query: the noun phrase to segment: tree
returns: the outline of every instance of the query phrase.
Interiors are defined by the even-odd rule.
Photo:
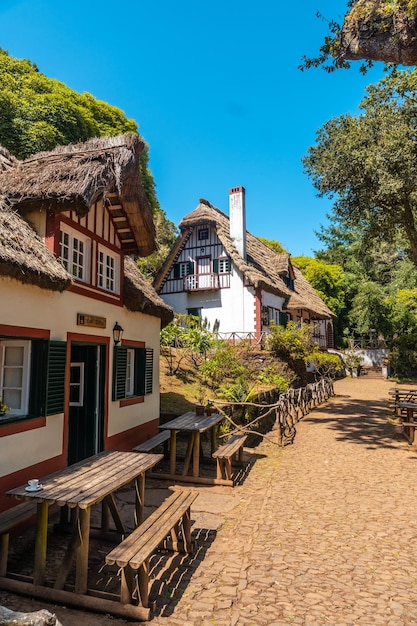
[[[12,57],[5,51],[0,48],[0,144],[18,158],[23,159],[37,152],[53,149],[57,145],[81,142],[95,136],[112,136],[129,132],[138,133],[138,126],[135,120],[127,118],[121,109],[96,99],[89,93],[80,94],[67,87],[64,83],[41,74],[37,66],[28,60],[19,60]],[[157,235],[158,249],[149,259],[141,260],[140,266],[145,275],[152,279],[163,262],[176,236],[176,226],[166,218],[157,198],[155,183],[149,167],[149,149],[145,143],[145,150],[141,153],[139,166],[144,190],[153,210]]]
[[[349,68],[351,60],[363,60],[360,71],[365,72],[376,61],[405,65],[415,65],[417,61],[417,0],[349,0],[346,5],[347,10],[342,23],[333,20],[329,20],[329,34],[325,37],[317,57],[313,58],[303,57],[300,69],[304,70],[313,67],[321,67],[326,71],[331,72],[339,68]],[[324,17],[318,12],[317,17]]]
[[[417,137],[415,123],[417,92],[417,70],[397,71],[381,80],[378,84],[368,87],[368,94],[359,106],[364,111],[360,116],[343,115],[326,123],[317,133],[317,144],[309,148],[307,156],[303,160],[306,173],[310,176],[320,195],[334,199],[332,212],[336,221],[355,229],[360,229],[364,244],[378,246],[380,242],[396,243],[399,237],[404,241],[405,251],[417,268],[417,230],[416,226],[417,206]]]
[[[307,280],[317,292],[325,303],[337,316],[334,327],[336,344],[341,345],[342,341],[344,324],[346,320],[346,302],[345,298],[346,280],[345,274],[342,267],[339,264],[327,263],[324,259],[300,256],[292,258],[293,263],[299,268]]]
[[[261,237],[257,238],[265,245],[274,251],[279,254],[284,254],[287,252],[280,242]]]

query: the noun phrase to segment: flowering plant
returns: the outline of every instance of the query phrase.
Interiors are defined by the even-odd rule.
[[[0,414],[5,413],[10,410],[10,407],[3,403],[2,397],[0,394]]]

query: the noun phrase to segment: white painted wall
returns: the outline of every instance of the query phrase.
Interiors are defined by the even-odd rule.
[[[255,302],[253,289],[244,286],[241,274],[233,266],[230,281],[230,288],[219,289],[212,291],[199,291],[188,293],[161,294],[165,302],[171,306],[177,314],[186,314],[189,308],[202,308],[202,317],[207,319],[212,330],[215,320],[220,320],[219,332],[223,333],[238,332],[255,332]]]
[[[0,280],[1,296],[0,323],[4,324],[51,330],[51,340],[67,340],[67,332],[105,337],[110,337],[109,365],[110,369],[108,407],[108,437],[158,418],[160,405],[159,384],[160,320],[152,316],[131,312],[124,308],[68,292],[58,293],[23,284],[13,279],[1,276]],[[146,346],[154,349],[153,393],[145,396],[145,402],[120,408],[119,402],[111,402],[111,379],[113,355],[112,327],[117,320],[124,329],[124,338],[139,341],[146,341]],[[63,453],[63,415],[46,417],[46,427],[0,438],[0,476]],[[77,313],[83,313],[106,318],[107,322],[106,329],[76,326]],[[24,454],[16,455],[16,450],[25,450]]]

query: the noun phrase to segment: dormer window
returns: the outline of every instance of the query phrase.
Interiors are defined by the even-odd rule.
[[[285,284],[290,290],[294,291],[294,279],[293,279],[288,276],[282,276],[282,279]]]
[[[90,239],[65,224],[61,224],[60,239],[60,260],[66,270],[79,281],[88,282],[89,278],[90,258]]]
[[[199,231],[198,232],[198,240],[200,241],[204,241],[208,240],[209,236],[209,231],[208,227],[197,230]]]

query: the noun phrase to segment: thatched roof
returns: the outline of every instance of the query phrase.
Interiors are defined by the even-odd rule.
[[[290,312],[300,309],[308,310],[313,318],[322,319],[329,319],[337,317],[327,306],[303,275],[300,269],[296,266],[292,265],[294,272],[295,279],[294,282],[295,289],[291,294],[286,306],[286,310]]]
[[[24,283],[30,283],[46,289],[61,291],[69,287],[72,283],[72,278],[30,226],[4,200],[0,199],[0,275],[10,276]]]
[[[388,3],[387,0],[358,0],[352,7],[345,17],[339,40],[341,57],[347,60],[366,60],[390,62],[405,65],[417,65],[417,21],[413,13],[415,9],[409,7],[410,3],[405,1]]]
[[[156,249],[155,231],[151,209],[142,186],[139,168],[139,156],[145,145],[138,135],[130,133],[125,135],[95,138],[83,143],[58,147],[49,152],[41,152],[22,161],[15,160],[11,163],[12,167],[2,168],[0,155],[0,193],[9,199],[12,204],[22,214],[33,209],[45,209],[51,211],[75,210],[79,216],[85,215],[96,200],[116,195],[123,208],[133,233],[137,249],[131,251],[145,257]]]
[[[334,317],[332,313],[302,275],[298,268],[293,267],[288,253],[277,253],[265,245],[257,238],[247,231],[246,236],[246,246],[247,256],[246,261],[238,252],[230,235],[229,217],[205,200],[201,198],[198,207],[184,218],[179,225],[181,232],[173,246],[167,259],[154,281],[155,288],[159,291],[173,266],[192,231],[197,225],[206,224],[215,228],[218,237],[234,264],[243,275],[255,288],[259,287],[267,292],[278,295],[286,299],[286,309],[290,311],[301,308],[308,311],[314,316],[322,319]],[[289,290],[282,278],[288,274],[295,277],[295,291]]]
[[[127,308],[132,311],[136,311],[158,317],[162,320],[162,324],[166,325],[172,320],[174,315],[172,308],[163,301],[156,292],[152,285],[148,282],[140,271],[134,260],[130,257],[126,256],[124,260],[124,303]]]
[[[0,172],[3,171],[10,169],[15,166],[18,162],[18,161],[14,156],[10,154],[8,150],[0,146]]]

